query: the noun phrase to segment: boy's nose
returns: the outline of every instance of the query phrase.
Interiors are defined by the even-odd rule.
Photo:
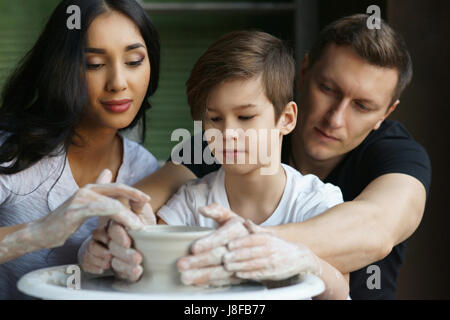
[[[225,137],[228,141],[228,139],[233,140],[237,140],[239,136],[238,130],[234,129],[227,128],[226,130],[225,128]]]

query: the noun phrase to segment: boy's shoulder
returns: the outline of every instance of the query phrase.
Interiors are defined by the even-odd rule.
[[[295,169],[287,165],[283,164],[287,178],[286,186],[284,196],[287,200],[286,219],[290,222],[299,222],[307,220],[317,215],[338,204],[343,202],[342,194],[339,188],[329,183],[324,183],[316,176],[311,174],[303,175]]]
[[[291,194],[290,196],[300,202],[304,203],[306,199],[317,198],[321,198],[325,201],[329,198],[342,198],[342,194],[340,188],[330,183],[324,183],[320,178],[315,175],[311,174],[302,175],[299,171],[288,165],[282,163],[283,169],[284,167],[286,173],[287,181],[286,186],[291,190],[286,190]]]
[[[218,170],[210,173],[200,178],[194,179],[189,181],[184,184],[185,188],[189,189],[190,190],[201,190],[205,188],[207,188],[211,189],[214,185],[218,183],[224,175],[224,171],[222,167]]]
[[[221,188],[224,184],[224,171],[222,167],[218,170],[210,173],[201,178],[194,179],[187,182],[180,188],[181,192],[185,193],[188,198],[195,201],[196,204],[201,206],[206,205],[212,202],[220,202],[223,197]]]
[[[292,187],[299,191],[306,192],[324,192],[329,189],[340,189],[334,185],[330,183],[325,183],[317,176],[313,174],[309,174],[303,175],[296,169],[286,164],[282,163],[282,165],[285,170],[287,179],[292,183]]]

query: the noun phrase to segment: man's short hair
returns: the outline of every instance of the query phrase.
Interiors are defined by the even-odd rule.
[[[202,119],[207,106],[211,91],[218,85],[225,81],[234,80],[249,79],[261,76],[263,89],[269,101],[273,104],[275,111],[275,121],[279,118],[286,104],[293,100],[293,96],[295,72],[295,64],[292,51],[279,39],[267,33],[256,31],[234,31],[223,36],[209,47],[206,52],[202,55],[194,66],[186,83],[187,89],[187,98],[193,119],[198,120]]]
[[[367,26],[368,15],[364,14],[355,14],[335,21],[326,26],[320,33],[318,39],[313,46],[309,54],[309,67],[312,67],[321,57],[324,51],[332,44],[349,46],[362,58],[371,64],[376,66],[396,69],[398,72],[398,81],[393,93],[393,97],[390,105],[400,98],[402,92],[410,82],[412,78],[412,63],[411,58],[404,41],[400,34],[396,33],[386,22],[380,19],[380,29],[369,29]]]

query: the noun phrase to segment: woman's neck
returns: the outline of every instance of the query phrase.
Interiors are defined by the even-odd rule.
[[[279,168],[275,174],[271,175],[261,175],[260,169],[254,170],[247,174],[242,175],[226,172],[225,177],[225,187],[231,210],[237,213],[245,219],[249,219],[258,224],[263,222],[273,214],[281,200],[286,183],[286,174],[280,163]]]
[[[110,169],[113,174],[113,182],[115,180],[123,158],[123,151],[122,140],[115,129],[105,128],[96,128],[94,129],[80,126],[75,129],[77,134],[74,137],[74,143],[68,147],[68,159],[74,177],[80,188],[85,184],[95,182],[96,177],[106,168]]]

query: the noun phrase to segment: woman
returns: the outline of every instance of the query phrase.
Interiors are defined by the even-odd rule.
[[[119,130],[133,128],[141,120],[145,131],[145,111],[150,108],[148,98],[154,94],[158,84],[160,49],[158,33],[142,7],[135,0],[71,0],[60,3],[53,13],[37,42],[5,85],[0,114],[0,299],[25,298],[16,288],[16,282],[25,273],[40,268],[77,262],[77,250],[84,239],[108,217],[130,228],[139,228],[145,223],[154,223],[154,217],[148,204],[149,196],[126,186],[134,183],[156,170],[158,166],[156,159],[140,145],[121,136]],[[81,29],[67,29],[67,8],[74,5],[79,6]],[[120,197],[136,212],[142,214],[137,216],[115,199]],[[96,183],[118,182],[122,184],[91,184]],[[88,217],[103,216],[103,220]],[[100,175],[104,167],[109,169]]]

